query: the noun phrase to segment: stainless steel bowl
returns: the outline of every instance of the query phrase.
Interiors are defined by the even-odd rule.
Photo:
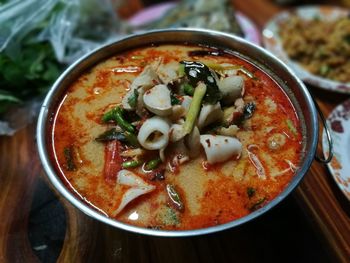
[[[62,74],[49,91],[40,111],[37,127],[37,141],[39,153],[43,166],[48,177],[54,187],[69,201],[76,207],[88,215],[102,222],[118,228],[138,233],[157,236],[192,236],[216,232],[241,225],[265,213],[279,203],[294,190],[309,168],[315,156],[318,138],[318,123],[317,112],[311,96],[304,85],[284,63],[262,48],[235,36],[210,30],[188,29],[170,29],[164,30],[151,31],[126,37],[114,43],[106,45],[86,55],[73,64]],[[303,133],[303,155],[298,169],[295,176],[283,192],[265,206],[242,218],[220,225],[206,228],[184,231],[167,231],[143,228],[126,224],[105,216],[85,203],[70,191],[64,184],[58,175],[49,157],[47,139],[51,135],[47,133],[49,120],[64,92],[71,83],[86,70],[101,61],[113,55],[133,48],[151,44],[172,43],[183,43],[185,42],[210,46],[232,51],[249,60],[273,77],[285,91],[294,105],[301,122]]]

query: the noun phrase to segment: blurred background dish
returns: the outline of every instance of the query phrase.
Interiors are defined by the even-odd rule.
[[[333,140],[334,156],[331,162],[327,166],[335,181],[341,190],[345,195],[350,202],[350,100],[346,100],[346,101],[336,107],[332,112],[327,119],[328,124],[331,129],[331,133]],[[327,149],[327,141],[326,136],[324,131],[323,133],[323,149]],[[324,152],[325,155],[328,156],[328,152]]]
[[[150,6],[140,11],[128,19],[130,30],[137,31],[166,28],[187,27],[203,28],[232,33],[241,37],[242,37],[251,42],[259,45],[261,42],[260,32],[254,23],[246,16],[240,12],[235,11],[230,2],[225,0],[213,1],[208,4],[208,2],[201,0],[197,1],[189,0],[188,1],[172,2],[166,2]]]
[[[349,10],[341,7],[323,6],[304,6],[287,11],[281,12],[269,21],[264,28],[263,33],[262,41],[265,47],[286,62],[304,82],[328,90],[343,93],[350,93],[350,25]]]

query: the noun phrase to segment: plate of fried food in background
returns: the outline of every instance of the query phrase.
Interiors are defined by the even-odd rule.
[[[263,31],[262,41],[264,46],[291,67],[300,79],[302,79],[305,83],[331,91],[350,94],[350,10],[341,7],[325,6],[304,6],[279,13],[268,22]]]
[[[165,2],[147,7],[128,19],[129,25],[131,31],[139,31],[157,29],[185,27],[210,29],[233,34],[241,37],[255,44],[260,45],[261,41],[261,36],[260,31],[252,21],[246,16],[240,12],[237,12],[231,2],[227,0],[208,1],[204,0],[183,0],[176,2]]]

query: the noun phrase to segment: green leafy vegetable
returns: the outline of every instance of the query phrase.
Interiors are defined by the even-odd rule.
[[[124,130],[133,133],[135,133],[135,127],[125,120],[123,116],[123,109],[122,109],[118,106],[113,109],[109,111],[103,115],[102,120],[103,122],[114,121]]]
[[[19,49],[15,56],[8,54],[7,49],[6,49],[0,53],[0,107],[0,114],[6,111],[11,105],[20,103],[25,100],[37,96],[43,95],[48,89],[59,75],[63,68],[63,66],[57,61],[52,48],[49,42],[36,42],[34,39],[37,32],[35,29],[34,32],[30,34],[22,40]]]
[[[189,79],[189,83],[194,87],[196,87],[199,82],[203,82],[207,87],[206,93],[204,99],[205,102],[212,104],[214,104],[222,98],[222,95],[217,85],[214,74],[205,64],[199,62],[187,61],[181,61],[180,63],[184,65],[184,70],[188,79]]]
[[[181,86],[183,86],[183,90],[186,95],[193,96],[194,94],[194,87],[191,85],[186,83]]]
[[[138,147],[139,145],[136,135],[127,131],[121,132],[119,132],[114,128],[111,129],[106,131],[100,135],[95,139],[98,142],[106,142],[114,140],[117,140],[130,146],[134,147]]]
[[[64,156],[66,161],[66,165],[65,166],[68,171],[74,171],[76,170],[76,166],[74,160],[74,150],[73,146],[69,146],[64,148]]]
[[[250,187],[248,187],[247,190],[247,194],[249,198],[253,197],[255,195],[256,191],[254,188]]]
[[[167,193],[171,201],[171,205],[173,205],[175,209],[177,209],[179,211],[183,211],[184,209],[184,205],[181,199],[179,194],[178,193],[175,189],[173,185],[169,184],[167,184],[166,187]]]
[[[171,99],[171,105],[176,105],[180,104],[180,100],[173,94],[170,95]]]
[[[128,98],[128,102],[129,104],[132,108],[136,107],[137,101],[139,94],[137,90],[138,89],[135,89],[133,95]]]
[[[95,140],[99,142],[105,142],[109,141],[116,140],[123,142],[126,142],[126,138],[124,134],[120,132],[117,132],[115,128],[113,128],[111,129],[106,131],[97,137]]]
[[[159,220],[163,225],[170,226],[174,226],[179,224],[180,223],[180,219],[177,211],[171,207],[167,206],[164,206],[158,216],[157,220]]]

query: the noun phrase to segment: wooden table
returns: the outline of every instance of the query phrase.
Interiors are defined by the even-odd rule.
[[[35,125],[33,124],[18,132],[12,137],[0,137],[0,262],[40,262],[39,257],[45,262],[84,262],[234,262],[350,262],[350,204],[338,189],[326,167],[315,161],[299,187],[281,204],[265,215],[241,227],[210,235],[188,238],[158,238],[138,235],[106,226],[84,215],[61,198],[57,200],[44,182],[46,181],[38,157],[35,141]],[[261,28],[276,13],[283,9],[270,1],[247,0],[243,1],[234,0],[233,3],[237,9],[249,17]],[[316,88],[309,87],[326,116],[336,105],[349,98],[349,96],[330,93]],[[50,243],[35,244],[35,236],[41,235],[41,240],[50,240]],[[52,247],[57,249],[51,254]],[[136,4],[137,9],[141,5]]]

